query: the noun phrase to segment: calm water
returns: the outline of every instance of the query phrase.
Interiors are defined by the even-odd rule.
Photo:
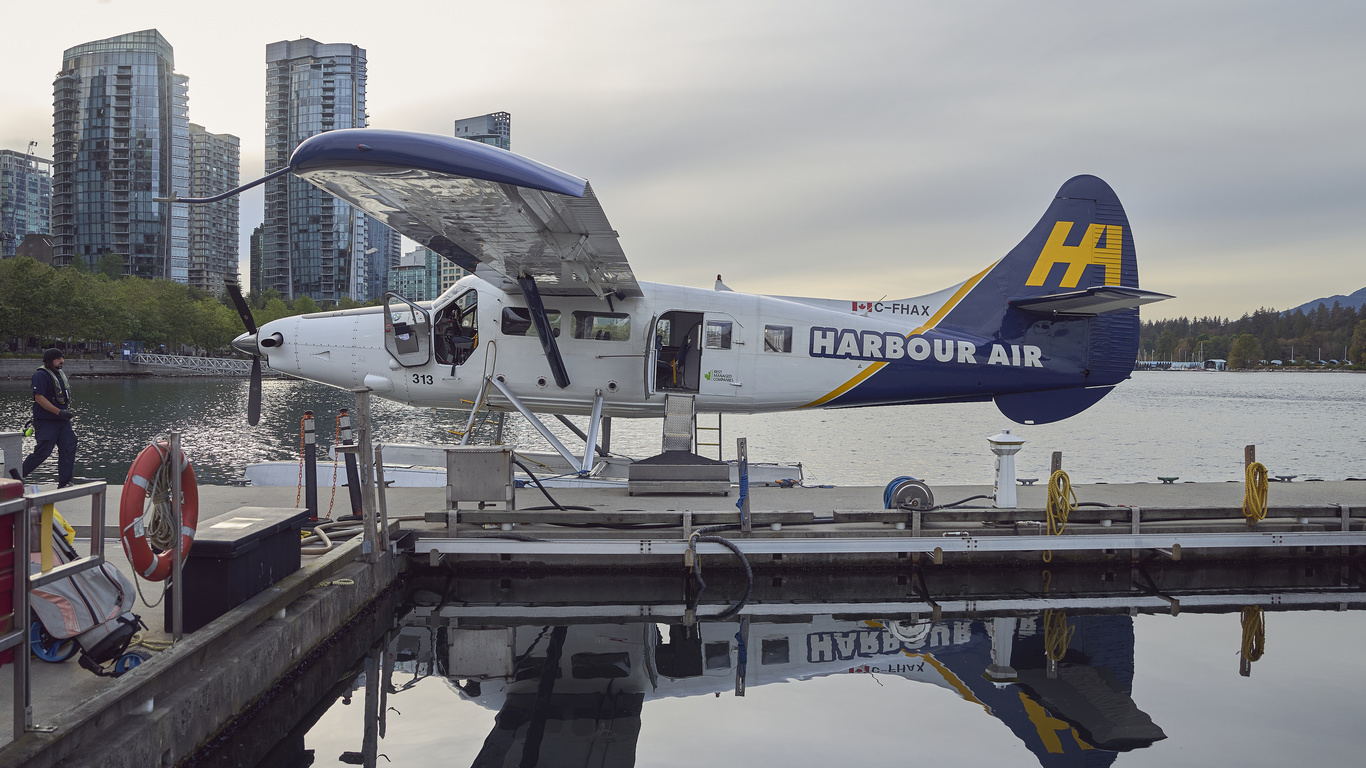
[[[988,403],[802,412],[725,418],[726,457],[734,458],[734,438],[746,436],[752,461],[801,461],[808,482],[879,485],[906,473],[940,484],[989,483],[992,463],[985,438],[1009,427],[1028,441],[1017,460],[1020,476],[1046,477],[1050,453],[1060,449],[1074,482],[1133,482],[1173,475],[1198,482],[1242,478],[1242,445],[1258,444],[1258,458],[1274,473],[1337,479],[1366,476],[1366,376],[1344,373],[1138,373],[1092,409],[1056,425],[1013,425]],[[318,413],[319,444],[332,445],[337,410],[355,404],[351,394],[300,381],[266,381],[262,423],[253,429],[245,424],[246,380],[166,379],[107,380],[79,379],[73,384],[80,445],[76,474],[121,483],[136,452],[153,439],[179,428],[202,481],[221,483],[240,475],[249,462],[297,459],[299,420],[307,407]],[[376,438],[393,442],[448,442],[451,428],[463,428],[467,412],[413,408],[376,399],[374,407]],[[615,420],[612,450],[636,458],[659,453],[660,425],[655,420]],[[30,402],[26,382],[0,381],[0,429],[18,429],[29,416]],[[507,439],[530,451],[549,448],[521,417],[509,417]],[[39,482],[55,479],[54,458],[35,474]],[[476,433],[491,440],[492,425],[486,423]],[[552,421],[554,430],[568,441],[571,433]]]
[[[1010,611],[958,611],[950,604],[939,622],[925,614],[889,616],[909,598],[861,610],[855,593],[830,604],[843,585],[835,578],[811,604],[795,593],[752,602],[738,618],[685,627],[676,619],[682,604],[641,599],[650,585],[634,584],[633,599],[610,599],[610,587],[510,581],[441,586],[443,577],[418,577],[377,644],[350,665],[322,701],[295,703],[307,716],[306,732],[285,741],[266,765],[543,766],[854,765],[1063,766],[1360,766],[1366,739],[1360,725],[1366,660],[1359,651],[1366,620],[1360,590],[1263,578],[1263,592],[1215,598],[1223,605],[1163,616],[1125,584],[1108,596],[1087,594],[1115,602],[1107,612],[1069,610],[1054,618],[1069,634],[1056,674],[1050,678],[1043,653],[1049,631],[1044,600],[1076,598],[1078,593],[976,595],[982,603],[1013,599]],[[1264,613],[1264,654],[1240,676],[1241,603],[1270,603],[1283,602]],[[1210,589],[1179,589],[1172,581],[1209,582],[1239,574],[1154,574],[1162,588],[1193,604]],[[1295,610],[1296,597],[1320,598],[1326,592],[1344,600],[1343,610]],[[995,650],[1009,668],[998,681],[985,677]],[[978,575],[959,571],[954,589],[973,591]],[[248,725],[235,741],[249,745],[256,725]],[[720,605],[702,605],[698,616],[715,615]]]

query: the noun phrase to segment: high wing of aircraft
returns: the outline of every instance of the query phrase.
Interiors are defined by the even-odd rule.
[[[865,301],[763,295],[732,291],[718,279],[714,290],[638,281],[589,182],[500,148],[453,137],[373,129],[346,129],[320,134],[300,143],[283,173],[292,173],[360,209],[472,272],[435,301],[417,302],[387,293],[384,306],[283,318],[256,328],[239,301],[249,331],[233,342],[243,353],[267,357],[274,370],[343,388],[367,387],[380,396],[417,406],[462,407],[472,402],[528,414],[591,414],[598,417],[660,417],[670,397],[692,397],[696,412],[766,412],[790,409],[990,401],[1017,423],[1047,423],[1074,415],[1098,401],[1133,370],[1139,331],[1138,306],[1171,297],[1140,289],[1132,230],[1115,192],[1096,176],[1076,176],[1063,184],[1036,225],[1003,258],[944,290],[895,300]]]

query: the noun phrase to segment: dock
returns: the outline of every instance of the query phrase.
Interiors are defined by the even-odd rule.
[[[756,567],[903,567],[908,564],[1004,565],[1038,561],[1046,552],[1063,562],[1101,562],[1149,555],[1211,559],[1322,556],[1324,547],[1357,547],[1366,544],[1366,484],[1343,481],[1274,484],[1264,519],[1250,526],[1242,511],[1242,483],[1088,485],[1075,488],[1081,506],[1070,513],[1062,535],[1047,535],[1046,487],[1018,487],[1018,509],[992,509],[989,486],[951,486],[934,490],[941,503],[978,497],[960,507],[928,511],[882,508],[882,488],[750,488],[750,531],[744,531],[732,496],[629,496],[617,489],[551,489],[550,493],[565,510],[554,509],[533,489],[520,489],[517,509],[464,509],[427,513],[423,524],[403,523],[413,533],[412,552],[434,564],[450,557],[458,567],[522,569],[564,567],[681,567],[688,552],[726,557],[709,560],[708,567],[734,567],[726,544],[690,541],[696,533],[726,537]]]
[[[301,570],[117,679],[97,678],[73,664],[32,664],[32,721],[36,727],[0,748],[0,763],[38,767],[87,762],[114,765],[176,764],[228,731],[242,714],[267,708],[275,682],[303,666],[327,663],[322,647],[365,648],[384,632],[376,605],[405,570],[419,575],[431,566],[468,576],[469,591],[492,582],[511,603],[469,609],[469,614],[553,617],[583,613],[563,589],[584,579],[617,585],[626,597],[645,582],[670,593],[702,561],[712,587],[695,611],[675,599],[650,610],[661,622],[705,620],[742,593],[753,598],[753,615],[801,614],[837,592],[833,612],[942,615],[987,610],[1003,615],[1038,607],[1038,592],[1060,591],[1069,568],[1104,572],[1107,590],[1046,599],[1073,609],[1164,611],[1197,610],[1218,596],[1176,595],[1150,574],[1207,564],[1237,582],[1270,572],[1298,574],[1294,602],[1303,609],[1358,604],[1366,530],[1366,482],[1272,483],[1266,519],[1249,526],[1242,514],[1243,483],[1087,485],[1075,488],[1080,503],[1060,536],[1043,533],[1047,490],[1040,485],[1018,487],[1018,509],[994,509],[987,498],[941,510],[884,510],[882,487],[749,487],[750,531],[743,531],[735,495],[631,495],[622,487],[549,489],[560,510],[534,488],[519,488],[511,508],[453,508],[446,487],[387,488],[378,496],[392,547],[366,557],[359,536],[320,557],[306,558]],[[200,519],[243,507],[294,507],[295,488],[207,485],[200,488]],[[106,487],[105,559],[132,574],[115,536],[120,486]],[[78,532],[78,549],[89,546],[90,503],[58,504]],[[939,504],[992,493],[989,486],[934,487]],[[166,643],[160,610],[138,605],[154,642]],[[955,572],[977,574],[982,594],[957,594]],[[0,738],[11,739],[9,697],[0,695]],[[0,669],[0,691],[10,690],[13,664]],[[333,515],[348,511],[340,493]],[[143,583],[149,600],[161,590]]]

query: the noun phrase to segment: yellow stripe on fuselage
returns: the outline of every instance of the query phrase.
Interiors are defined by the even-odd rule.
[[[913,658],[921,658],[931,665],[934,669],[942,675],[947,683],[956,690],[963,699],[979,705],[989,714],[993,714],[991,707],[977,697],[960,678],[930,654],[921,654],[903,650],[904,655]]]
[[[922,325],[908,334],[906,338],[920,334],[935,327],[957,304],[969,292],[1001,261],[998,261],[968,280]],[[885,366],[887,362],[874,362],[833,391],[803,406],[803,408],[818,407],[846,393]]]

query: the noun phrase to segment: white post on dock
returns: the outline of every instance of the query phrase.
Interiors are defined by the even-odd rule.
[[[1017,507],[1015,456],[1021,449],[1025,440],[1011,433],[1011,429],[1005,429],[1001,433],[987,438],[992,451],[995,456],[994,504],[995,508],[1012,509]]]
[[[183,640],[183,630],[182,533],[183,525],[181,473],[183,469],[181,454],[181,433],[173,432],[169,435],[167,460],[170,465],[172,515],[175,527],[172,552],[172,573],[173,585],[171,597],[172,603],[172,633],[173,643]]]
[[[991,662],[986,671],[986,677],[999,686],[1018,681],[1017,671],[1011,666],[1013,643],[1017,623],[1017,619],[1012,617],[996,617],[992,619],[991,631]]]
[[[376,513],[375,483],[371,417],[370,408],[370,387],[355,388],[357,424],[353,425],[356,435],[359,452],[361,502],[364,528],[362,550],[363,560],[368,563],[378,562],[378,535]]]

